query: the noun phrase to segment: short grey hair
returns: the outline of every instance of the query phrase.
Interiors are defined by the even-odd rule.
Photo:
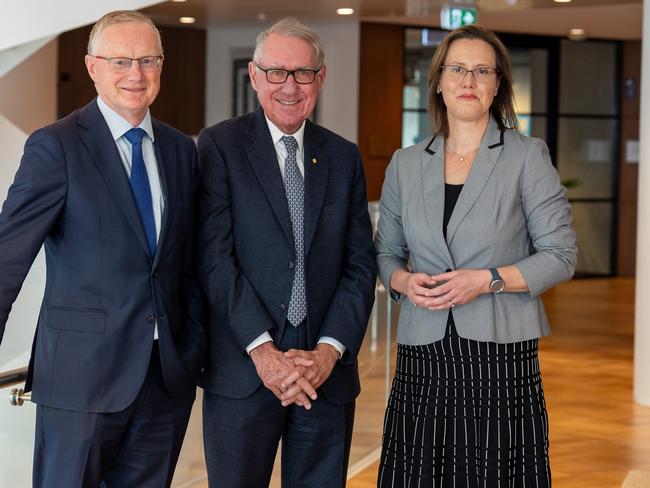
[[[270,34],[277,34],[282,36],[299,38],[308,42],[312,47],[319,67],[323,67],[325,55],[319,36],[313,30],[293,17],[286,17],[277,22],[268,29],[263,31],[257,36],[255,49],[253,57],[254,62],[258,62],[261,58],[264,45]]]
[[[97,52],[99,38],[104,29],[109,26],[117,24],[130,22],[141,23],[148,25],[153,29],[156,35],[162,55],[162,44],[160,34],[156,26],[151,18],[140,12],[131,10],[118,10],[106,14],[97,21],[93,27],[90,34],[87,49],[87,53],[94,56]]]

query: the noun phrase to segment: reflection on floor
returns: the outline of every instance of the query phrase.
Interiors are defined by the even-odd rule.
[[[650,470],[650,408],[635,404],[632,400],[632,379],[634,308],[634,280],[622,279],[576,280],[558,287],[544,296],[544,301],[553,329],[553,335],[543,340],[541,348],[541,364],[550,419],[550,453],[554,487],[559,488],[594,488],[619,487],[628,476],[628,486],[650,486],[630,484],[633,477]],[[376,486],[377,462],[348,483],[348,488],[370,488]],[[633,470],[639,470],[632,476],[627,474]]]
[[[650,471],[650,408],[640,406],[632,402],[632,375],[634,296],[634,281],[630,279],[573,280],[545,294],[544,300],[554,334],[541,342],[541,362],[550,419],[551,462],[554,486],[561,488],[590,488],[619,487],[631,470]],[[380,440],[385,403],[386,373],[386,296],[380,295],[377,336],[374,348],[370,326],[360,358],[363,392],[358,402],[350,469],[352,476],[347,488],[370,488],[376,486],[376,450]],[[174,488],[207,487],[201,444],[200,401],[198,399],[174,482]],[[271,486],[279,487],[277,471]],[[391,374],[394,367],[394,359],[390,366]]]

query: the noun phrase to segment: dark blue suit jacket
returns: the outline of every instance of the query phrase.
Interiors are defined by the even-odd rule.
[[[41,245],[45,243],[47,278],[30,364],[34,402],[48,406],[78,411],[109,412],[122,410],[134,400],[145,378],[153,342],[153,327],[157,320],[162,370],[168,391],[175,396],[193,395],[202,354],[202,307],[200,290],[193,276],[192,250],[197,160],[193,140],[172,128],[154,119],[155,148],[165,201],[158,247],[155,258],[151,257],[127,176],[114,141],[97,104],[93,102],[52,125],[37,131],[28,139],[20,166],[0,215],[0,340],[13,302]]]
[[[284,186],[275,151],[263,112],[260,108],[255,112],[202,130],[198,144],[202,170],[197,238],[200,280],[210,305],[208,367],[201,383],[208,391],[233,398],[245,398],[260,385],[260,380],[245,347],[266,330],[278,342],[284,331],[293,280],[295,256],[290,217]],[[305,186],[305,230],[308,348],[312,350],[321,336],[329,336],[341,342],[348,349],[322,388],[328,399],[336,403],[349,403],[360,393],[356,357],[362,342],[374,298],[376,266],[362,164],[357,147],[334,133],[307,121],[304,134]]]

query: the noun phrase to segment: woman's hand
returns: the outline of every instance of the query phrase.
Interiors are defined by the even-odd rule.
[[[423,307],[425,303],[429,298],[427,294],[436,283],[431,277],[425,273],[414,273],[401,269],[394,271],[391,277],[391,287],[394,291],[406,295],[411,303],[417,307]]]
[[[425,291],[426,298],[420,305],[430,310],[443,310],[466,304],[470,302],[478,296],[489,292],[489,286],[491,279],[490,271],[486,269],[477,270],[473,269],[461,269],[429,277],[434,284],[433,287]]]

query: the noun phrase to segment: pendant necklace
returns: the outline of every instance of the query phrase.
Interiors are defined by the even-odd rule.
[[[459,162],[464,162],[466,158],[474,153],[480,149],[480,146],[464,154],[461,154],[455,151],[447,144],[446,143],[446,147],[448,151],[454,154],[458,157]]]

